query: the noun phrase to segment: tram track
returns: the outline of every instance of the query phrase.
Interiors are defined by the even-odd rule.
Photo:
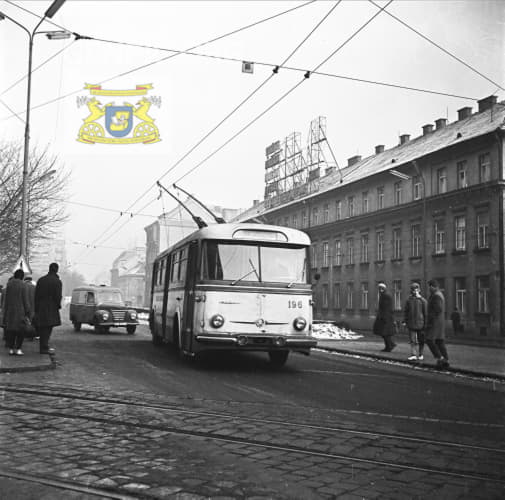
[[[505,477],[501,466],[505,452],[499,448],[468,445],[448,441],[428,439],[411,436],[324,426],[307,423],[293,422],[236,415],[213,411],[177,408],[173,406],[135,402],[115,397],[108,397],[86,394],[69,394],[63,390],[55,391],[26,388],[17,388],[5,385],[0,387],[5,400],[0,403],[0,409],[4,412],[18,412],[40,416],[90,422],[107,426],[122,426],[132,429],[141,429],[162,432],[182,437],[195,437],[207,439],[223,444],[241,445],[290,454],[295,454],[321,458],[338,462],[356,464],[366,464],[391,470],[415,471],[468,480],[491,482],[505,485]],[[396,460],[379,459],[367,456],[367,452],[338,453],[338,444],[324,448],[325,436],[345,435],[372,440],[376,448],[379,441],[383,451],[390,451],[410,445],[421,447],[438,447],[451,457],[449,450],[455,450],[463,456],[470,453],[477,454],[487,462],[496,462],[495,472],[475,471],[468,466],[464,468],[450,467],[435,467],[411,460],[417,455],[415,450],[409,449],[406,456]],[[46,399],[53,398],[59,401],[60,406],[65,401],[66,410],[56,409],[46,410],[17,402],[5,397],[9,394],[28,394]],[[121,407],[127,411],[162,412],[166,415],[156,414],[158,419],[147,422],[131,421],[117,416],[110,417],[111,409]],[[230,433],[229,429],[244,429],[247,424],[252,428],[261,427],[262,431],[261,438],[255,437],[254,432],[249,436],[243,436],[244,432]],[[319,435],[320,441],[302,445],[292,444],[297,439],[292,437],[303,434],[303,439],[307,439],[312,432]],[[204,430],[210,419],[229,422],[224,429]],[[168,418],[176,416],[179,420],[172,424],[162,421],[168,413]],[[277,426],[278,430],[272,431],[272,435],[265,436],[264,426],[271,428]],[[103,405],[102,414],[98,413],[97,405]],[[194,429],[198,424],[200,418],[202,430]],[[91,403],[90,408],[80,407],[84,403]],[[282,435],[291,436],[291,440],[282,438]],[[282,432],[279,440],[277,432]],[[77,406],[71,407],[72,402]],[[138,420],[138,415],[133,416]]]

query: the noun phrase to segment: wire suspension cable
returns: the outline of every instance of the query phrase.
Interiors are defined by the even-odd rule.
[[[466,67],[497,87],[502,90],[505,90],[504,87],[497,83],[469,64],[434,41],[417,30],[401,19],[385,9],[385,13],[407,28],[412,31],[425,40],[436,47],[440,50]],[[375,7],[384,10],[384,8],[382,8],[373,0],[369,0]]]

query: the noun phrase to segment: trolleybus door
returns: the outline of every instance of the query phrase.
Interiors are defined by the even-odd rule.
[[[164,271],[164,275],[162,279],[163,288],[162,313],[162,329],[161,333],[163,338],[166,338],[167,314],[167,308],[168,288],[169,280],[170,276],[171,262],[172,255],[167,255],[169,256],[165,257],[166,261]]]
[[[188,256],[185,288],[184,295],[184,309],[182,321],[181,344],[182,349],[186,351],[191,351],[194,326],[194,309],[195,287],[199,270],[198,267],[198,241],[193,241],[189,243],[188,252]]]

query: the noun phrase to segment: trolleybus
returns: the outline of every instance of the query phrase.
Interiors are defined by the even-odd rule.
[[[268,353],[272,365],[281,366],[287,361],[290,350],[307,354],[318,344],[312,334],[312,292],[308,274],[309,237],[303,232],[290,228],[251,223],[226,223],[202,227],[159,255],[154,261],[151,288],[151,299],[149,320],[153,343],[157,345],[165,342],[174,344],[183,357],[192,357],[205,350],[260,351]]]

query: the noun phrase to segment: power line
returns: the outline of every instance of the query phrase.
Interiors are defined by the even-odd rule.
[[[199,146],[203,142],[216,130],[225,122],[240,108],[248,101],[277,74],[273,72],[264,81],[236,106],[207,133],[198,141],[173,165],[157,180],[160,181],[173,170]],[[283,64],[287,62],[298,50],[327,18],[340,3],[343,0],[339,0],[323,17],[301,42],[297,46],[284,60]],[[156,181],[144,191],[126,210],[129,210],[139,202],[152,188],[156,186]],[[109,227],[112,227],[117,221],[116,219]]]
[[[415,33],[422,38],[442,51],[449,56],[465,66],[466,67],[502,90],[505,90],[505,88],[500,85],[463,60],[440,45],[414,28],[404,21],[390,12],[386,10],[384,12],[407,28]],[[376,4],[374,0],[369,0],[375,7],[384,10],[383,8]]]

